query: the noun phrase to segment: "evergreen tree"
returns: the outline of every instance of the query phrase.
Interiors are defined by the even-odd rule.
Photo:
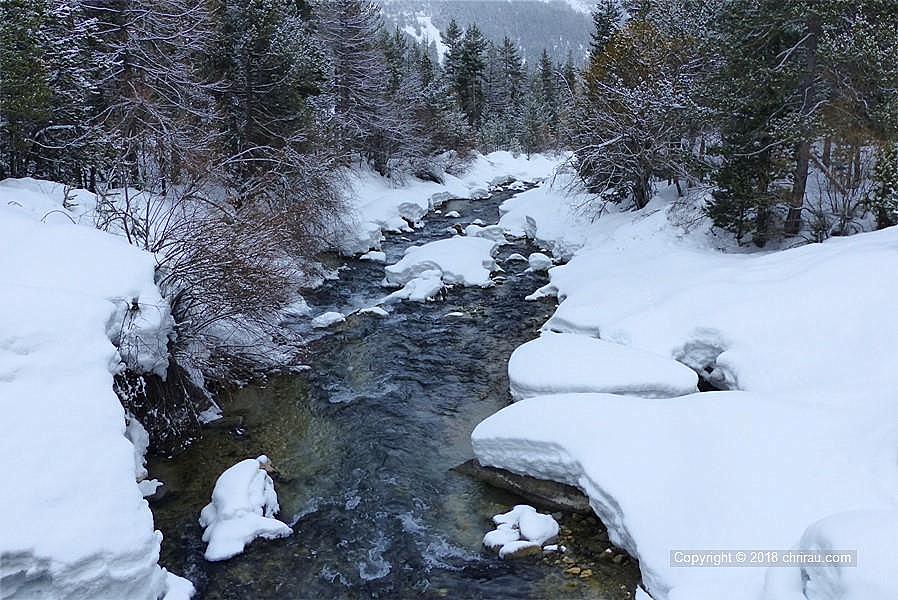
[[[461,41],[461,53],[455,76],[455,85],[456,93],[460,106],[466,115],[469,123],[475,128],[479,125],[485,102],[483,85],[485,73],[487,41],[482,35],[476,24],[472,24],[466,29]]]
[[[592,13],[593,27],[590,44],[589,61],[593,62],[604,53],[606,47],[613,35],[620,27],[623,21],[623,13],[619,5],[619,0],[600,0]]]
[[[41,32],[48,22],[47,7],[44,0],[4,0],[0,5],[0,98],[0,177],[22,177],[30,173],[35,151],[35,138],[38,131],[48,126],[51,119],[52,98],[46,54],[40,43]]]

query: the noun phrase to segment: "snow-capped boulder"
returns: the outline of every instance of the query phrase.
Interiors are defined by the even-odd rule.
[[[199,521],[204,530],[202,540],[208,543],[204,557],[210,561],[225,560],[243,552],[246,545],[257,538],[272,539],[286,537],[294,533],[289,526],[274,517],[280,509],[273,481],[264,467],[269,463],[268,458],[264,455],[257,458],[243,460],[223,472],[216,482],[212,495],[212,501],[202,509]]]
[[[553,265],[552,259],[545,254],[538,252],[533,252],[528,259],[529,267],[531,271],[545,271],[552,267]]]

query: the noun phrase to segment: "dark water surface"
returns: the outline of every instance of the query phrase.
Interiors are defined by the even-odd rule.
[[[481,598],[629,598],[639,577],[634,565],[599,566],[592,578],[582,579],[563,574],[562,567],[538,557],[504,562],[480,546],[491,517],[521,500],[449,470],[472,456],[469,434],[478,422],[509,403],[506,361],[515,347],[534,337],[555,306],[553,301],[524,302],[524,297],[546,282],[545,274],[524,273],[526,262],[502,262],[508,255],[536,250],[520,239],[500,248],[498,261],[506,270],[491,289],[453,287],[439,302],[393,304],[390,316],[353,315],[310,344],[310,370],[240,390],[222,402],[227,417],[209,427],[204,437],[178,458],[151,460],[150,474],[166,482],[173,492],[154,507],[157,526],[164,532],[162,565],[196,583],[200,598],[398,598],[421,597]],[[242,555],[220,563],[205,562],[198,518],[219,473],[239,460],[266,453],[281,474],[276,483],[281,507],[280,518],[294,525],[294,535],[284,540],[253,542]],[[316,313],[334,309],[344,312],[372,304],[391,291],[381,287],[383,265],[341,258],[340,278],[306,295]],[[478,218],[489,224],[498,221],[498,205],[513,192],[500,190],[487,200],[447,202],[443,211],[459,210],[459,220],[430,214],[426,226],[412,233],[390,236],[384,244],[389,263],[397,261],[406,247],[450,236],[447,227],[456,222],[465,225]]]

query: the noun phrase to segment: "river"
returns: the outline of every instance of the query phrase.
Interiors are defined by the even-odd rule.
[[[601,527],[591,518],[559,514],[572,548],[571,559],[553,556],[504,561],[480,546],[491,516],[521,502],[518,498],[450,470],[471,457],[469,434],[477,423],[509,403],[506,363],[513,348],[534,337],[554,308],[554,300],[524,301],[524,297],[546,282],[545,274],[525,273],[526,262],[502,262],[510,254],[536,251],[523,239],[501,246],[497,259],[507,270],[490,289],[454,287],[438,302],[396,304],[387,318],[369,314],[352,315],[309,343],[308,371],[255,384],[229,394],[222,402],[226,417],[208,427],[203,437],[174,459],[152,458],[149,473],[167,483],[169,494],[153,506],[157,526],[164,534],[162,565],[196,583],[199,598],[358,598],[437,597],[460,598],[631,598],[639,577],[637,567],[627,559],[622,565],[596,559],[607,542],[595,536]],[[276,481],[281,507],[280,518],[294,525],[294,536],[282,540],[254,542],[242,555],[218,564],[205,561],[197,517],[220,473],[238,460],[266,453],[280,473]],[[331,257],[334,266],[340,265],[339,278],[303,295],[316,312],[369,306],[389,292],[381,286],[383,265],[361,260]],[[504,189],[483,200],[447,202],[443,211],[459,210],[461,219],[428,214],[425,226],[412,233],[389,235],[383,246],[390,264],[400,258],[406,247],[450,236],[452,223],[498,222],[498,205],[515,192]],[[562,572],[575,563],[592,568],[592,577],[578,577]]]

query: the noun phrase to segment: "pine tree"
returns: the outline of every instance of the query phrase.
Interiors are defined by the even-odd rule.
[[[475,127],[479,125],[485,101],[483,86],[486,64],[486,57],[487,41],[483,36],[475,23],[467,28],[461,41],[461,53],[455,78],[455,87],[460,106],[467,116],[469,124]]]
[[[46,3],[42,0],[4,0],[0,6],[0,176],[23,177],[30,173],[35,151],[35,137],[38,131],[48,125],[51,119],[52,97],[46,53],[39,40],[48,18]]]
[[[600,0],[592,14],[593,28],[590,44],[589,61],[593,62],[604,53],[606,47],[613,35],[620,27],[623,21],[623,13],[619,5],[619,0]]]

